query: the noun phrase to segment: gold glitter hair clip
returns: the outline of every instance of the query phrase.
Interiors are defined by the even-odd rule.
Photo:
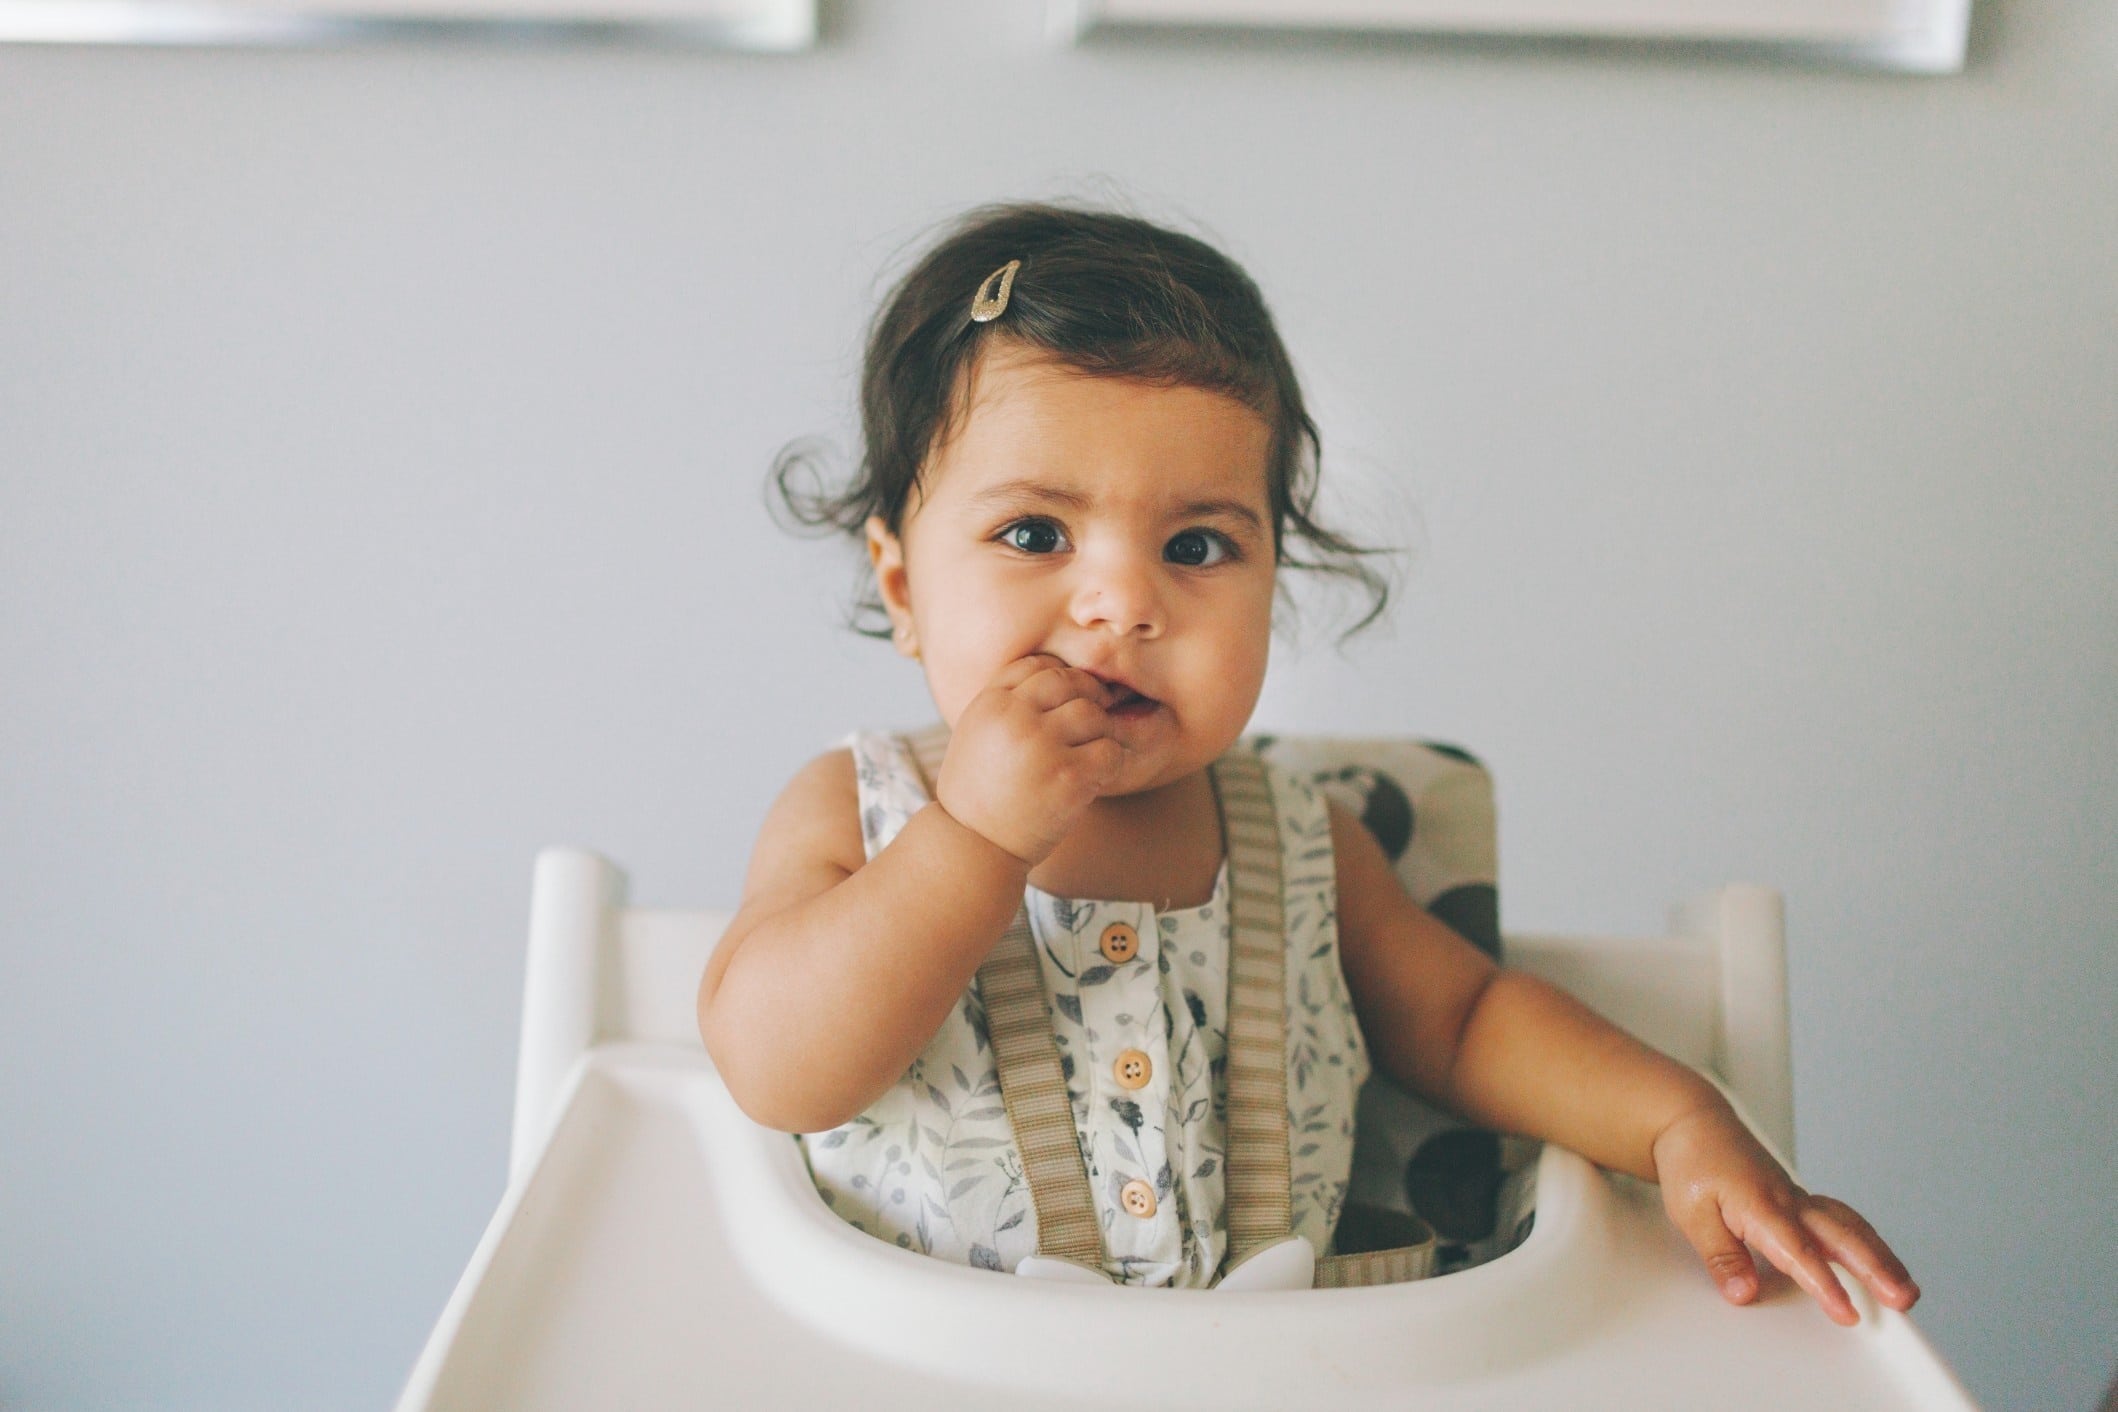
[[[1015,276],[1021,266],[1021,259],[1013,259],[992,273],[980,285],[974,296],[971,309],[971,320],[975,323],[986,323],[999,318],[1007,308]]]

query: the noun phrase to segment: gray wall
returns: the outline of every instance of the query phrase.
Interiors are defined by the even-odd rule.
[[[1507,918],[1516,928],[1651,931],[1669,900],[1734,877],[1788,891],[1803,1171],[1875,1217],[1926,1285],[1922,1322],[1980,1396],[2001,1407],[2086,1408],[2118,1353],[2115,806],[2118,802],[2118,11],[2100,0],[1980,1],[1968,73],[1920,80],[1629,49],[1197,40],[1045,48],[1035,2],[835,9],[826,44],[800,58],[452,45],[295,52],[0,50],[0,1403],[27,1408],[373,1408],[392,1397],[501,1190],[529,861],[542,843],[589,842],[624,862],[649,903],[729,903],[763,807],[796,764],[852,725],[921,719],[915,674],[836,626],[848,561],[771,529],[758,487],[774,447],[800,432],[843,434],[858,331],[883,266],[936,218],[992,196],[1113,192],[1216,233],[1266,286],[1320,407],[1340,513],[1411,546],[1393,625],[1338,655],[1321,625],[1279,657],[1260,721],[1288,729],[1423,732],[1479,748],[1501,779]]]

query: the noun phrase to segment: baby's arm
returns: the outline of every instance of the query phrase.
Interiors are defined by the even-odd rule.
[[[1039,656],[1011,665],[961,713],[938,784],[939,802],[922,808],[872,861],[864,861],[853,764],[843,750],[818,758],[797,775],[771,809],[754,850],[743,900],[706,967],[697,999],[700,1034],[735,1099],[754,1120],[786,1131],[813,1132],[839,1125],[865,1109],[897,1079],[932,1038],[1019,906],[1029,869],[1049,852],[1119,762],[1100,681]]]
[[[1891,1308],[1910,1308],[1918,1290],[1887,1245],[1850,1206],[1802,1191],[1754,1139],[1711,1083],[1606,1022],[1562,991],[1520,972],[1503,970],[1410,900],[1375,841],[1351,815],[1333,805],[1342,963],[1364,1033],[1378,1064],[1395,1079],[1483,1125],[1553,1141],[1605,1167],[1660,1183],[1666,1208],[1729,1300],[1747,1304],[1759,1287],[1746,1241],[1802,1285],[1842,1325],[1859,1317],[1825,1261],[1836,1259]]]

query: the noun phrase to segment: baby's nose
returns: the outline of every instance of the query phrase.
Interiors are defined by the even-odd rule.
[[[1136,562],[1129,556],[1112,556],[1100,562],[1085,565],[1073,602],[1073,615],[1078,624],[1126,635],[1157,636],[1165,624],[1159,576],[1155,569]]]

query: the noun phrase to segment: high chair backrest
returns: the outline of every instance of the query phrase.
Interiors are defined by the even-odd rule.
[[[1495,820],[1490,776],[1462,750],[1408,740],[1260,735],[1252,742],[1269,761],[1317,786],[1357,815],[1380,840],[1413,898],[1490,954],[1551,980],[1656,1047],[1719,1078],[1769,1140],[1792,1161],[1793,1131],[1780,899],[1767,888],[1728,886],[1672,913],[1671,935],[1638,941],[1499,933]],[[627,906],[624,873],[592,851],[560,847],[541,852],[535,870],[510,1172],[512,1180],[527,1172],[557,1115],[569,1075],[591,1046],[620,1042],[698,1047],[695,1001],[698,978],[730,914],[724,911],[643,909]]]

